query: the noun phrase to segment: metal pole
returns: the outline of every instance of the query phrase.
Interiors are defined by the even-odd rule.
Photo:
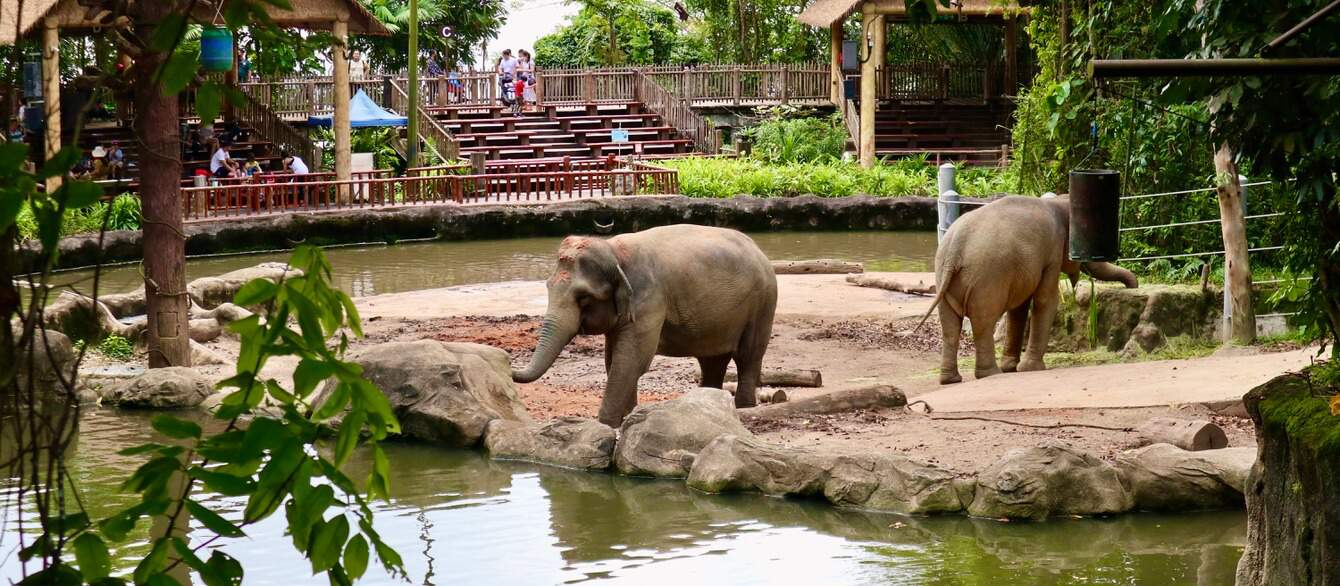
[[[937,180],[938,192],[943,195],[946,192],[956,190],[956,169],[954,165],[950,163],[945,163],[939,166],[938,171]]]
[[[418,112],[419,107],[418,98],[419,90],[417,66],[418,62],[418,0],[409,0],[408,47],[407,72],[408,81],[407,96],[408,143],[406,150],[407,166],[411,168],[418,166],[419,135]]]
[[[1263,48],[1262,53],[1268,53],[1274,51],[1297,35],[1303,32],[1323,19],[1340,7],[1340,0],[1335,0],[1278,37],[1271,41]]]
[[[1232,297],[1229,292],[1228,274],[1226,268],[1225,272],[1223,292],[1223,322],[1224,342],[1227,343],[1232,340],[1232,320],[1233,310]],[[1248,178],[1242,175],[1238,175],[1242,205],[1243,220],[1245,223],[1246,209],[1248,202]]]
[[[950,190],[940,194],[937,210],[939,211],[939,224],[937,228],[937,242],[943,239],[944,235],[956,220],[960,213],[959,195],[956,191]]]
[[[1340,58],[1298,58],[1276,59],[1253,58],[1187,59],[1142,59],[1116,60],[1094,59],[1089,62],[1090,75],[1095,78],[1215,76],[1268,75],[1331,75],[1340,74]]]

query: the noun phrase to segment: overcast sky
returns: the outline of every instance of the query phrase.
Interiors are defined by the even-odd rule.
[[[552,32],[567,22],[567,17],[576,13],[579,7],[562,0],[510,0],[509,5],[509,13],[506,25],[500,31],[498,37],[489,43],[488,49],[491,56],[495,56],[504,48],[533,50],[535,40]]]

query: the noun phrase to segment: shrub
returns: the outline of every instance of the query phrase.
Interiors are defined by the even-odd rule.
[[[808,117],[798,118],[772,118],[744,131],[744,135],[753,138],[752,157],[771,163],[802,163],[835,161],[841,158],[847,144],[847,134],[840,119],[835,115],[827,118]]]
[[[96,347],[97,352],[108,358],[119,360],[128,360],[134,358],[134,350],[130,341],[125,338],[115,335],[109,335],[100,342]]]
[[[742,195],[761,197],[780,197],[812,194],[825,197],[837,197],[862,194],[881,196],[933,196],[936,188],[936,168],[922,159],[891,162],[866,170],[855,164],[833,160],[809,163],[769,163],[753,158],[688,158],[665,161],[660,163],[679,171],[680,190],[685,196],[721,198]],[[1012,180],[1006,172],[998,169],[966,169],[961,171],[959,184],[963,195],[980,196],[1003,193]]]

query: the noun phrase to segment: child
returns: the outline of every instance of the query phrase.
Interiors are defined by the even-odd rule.
[[[259,161],[255,159],[251,159],[246,162],[243,168],[244,173],[247,177],[251,177],[264,171]]]

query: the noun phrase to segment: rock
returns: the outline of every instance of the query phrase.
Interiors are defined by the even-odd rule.
[[[752,436],[735,415],[733,397],[722,389],[698,388],[672,400],[640,405],[627,416],[622,424],[614,456],[615,467],[622,474],[665,477],[683,477],[687,475],[698,452],[720,435]]]
[[[431,339],[409,342],[388,342],[362,349],[348,357],[363,368],[364,375],[386,395],[400,423],[403,437],[459,447],[471,447],[479,444],[490,420],[501,419],[530,423],[512,380],[508,355],[503,350],[478,344],[437,342]],[[319,403],[333,390],[333,380],[314,402]]]
[[[945,470],[913,461],[899,454],[876,454],[865,451],[859,453],[771,445],[752,437],[725,435],[716,438],[700,451],[693,463],[687,482],[690,487],[707,492],[756,491],[778,496],[821,497],[836,505],[912,514],[960,512],[963,507],[953,482],[953,474]]]
[[[1256,449],[1252,448],[1229,448],[1199,451],[1188,451],[1163,442],[1128,452],[1117,457],[1116,466],[1129,487],[1138,510],[1179,512],[1186,511],[1224,509],[1240,509],[1244,503],[1244,491],[1248,472],[1255,460]]]
[[[102,400],[104,404],[128,408],[165,409],[179,409],[197,406],[214,392],[214,382],[195,369],[188,367],[166,367],[150,369],[143,374],[127,380],[110,385]]]
[[[563,417],[539,426],[528,425],[522,422],[503,419],[494,419],[487,425],[484,438],[484,444],[493,459],[509,459],[536,462],[586,470],[604,470],[610,467],[616,439],[615,430],[595,420],[577,417]]]
[[[39,328],[34,330],[31,349],[35,354],[31,360],[33,367],[31,373],[35,383],[54,391],[59,389],[62,379],[68,381],[75,372],[78,355],[69,337],[59,331]],[[23,348],[24,355],[19,361],[19,381],[27,380],[30,360],[26,356],[28,349]],[[16,344],[22,333],[22,327],[15,323],[13,328]]]
[[[1097,302],[1096,345],[1091,345],[1089,339],[1089,324],[1090,286],[1082,282],[1073,290],[1068,283],[1062,283],[1062,298],[1053,327],[1048,351],[1075,352],[1100,349],[1131,354],[1138,351],[1151,352],[1165,345],[1169,339],[1185,336],[1195,340],[1213,340],[1222,311],[1222,296],[1215,291],[1187,285],[1146,285],[1129,290],[1118,284],[1107,284],[1096,286]]]
[[[286,263],[268,262],[256,266],[237,270],[213,277],[204,277],[191,281],[186,287],[192,302],[204,309],[212,309],[224,303],[230,303],[238,290],[249,281],[260,278],[276,282],[283,278],[302,276],[301,270],[290,268]]]
[[[1327,397],[1317,395],[1318,383],[1308,380],[1306,371],[1301,374],[1283,374],[1249,391],[1244,397],[1244,404],[1254,424],[1258,450],[1245,490],[1248,522],[1247,545],[1237,569],[1237,586],[1332,584],[1340,580],[1340,502],[1334,489],[1340,485],[1340,419],[1330,414]]]
[[[254,313],[230,302],[221,304],[213,309],[209,311],[209,316],[216,320],[221,325],[225,325],[249,317]]]
[[[1122,482],[1115,467],[1092,455],[1058,442],[1047,442],[1037,447],[1011,450],[997,462],[978,473],[974,498],[968,508],[968,514],[981,517],[1040,520],[1057,515],[1102,515],[1126,512],[1134,506],[1133,498]]]
[[[193,342],[202,343],[212,341],[216,339],[222,334],[223,328],[217,320],[207,318],[205,319],[190,319],[188,327],[189,334]]]
[[[1161,331],[1156,325],[1149,323],[1142,323],[1135,327],[1123,348],[1123,353],[1134,355],[1153,352],[1166,344],[1166,340]]]
[[[190,342],[192,366],[201,366],[224,365],[231,362],[213,350],[193,340]]]
[[[43,318],[45,327],[61,332],[73,339],[92,340],[99,340],[108,335],[117,335],[130,340],[136,339],[142,327],[135,327],[120,322],[103,302],[95,302],[92,298],[69,291],[63,291],[44,307]]]
[[[99,295],[99,301],[106,305],[114,316],[118,318],[145,314],[147,310],[145,288],[142,286],[134,291],[127,293],[103,295]]]

